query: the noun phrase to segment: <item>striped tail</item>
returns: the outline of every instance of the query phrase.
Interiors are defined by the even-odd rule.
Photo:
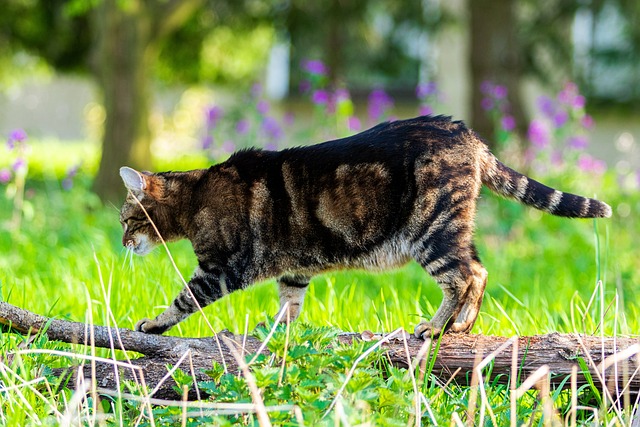
[[[502,163],[490,152],[486,151],[481,177],[483,184],[498,194],[518,201],[524,204],[557,216],[576,218],[603,218],[610,217],[612,213],[611,207],[605,203],[597,200],[559,191],[549,187],[513,170]]]

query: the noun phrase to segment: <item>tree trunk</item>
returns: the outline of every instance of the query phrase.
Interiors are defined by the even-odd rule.
[[[94,191],[105,201],[115,202],[122,199],[125,193],[119,181],[118,169],[125,165],[148,170],[151,166],[150,151],[150,132],[148,121],[150,100],[148,87],[153,55],[149,24],[141,9],[127,10],[116,0],[103,0],[95,11],[95,17],[97,33],[97,43],[94,70],[101,90],[106,116],[102,146],[102,155],[98,172],[94,184]]]
[[[102,94],[106,116],[102,146],[102,155],[98,172],[92,189],[106,202],[116,202],[123,199],[125,194],[118,176],[119,167],[126,165],[143,170],[151,168],[151,131],[148,125],[151,101],[150,91],[151,77],[161,42],[184,23],[202,4],[203,0],[163,0],[122,2],[118,0],[102,0],[94,11],[97,43],[92,62],[92,67]]]
[[[460,384],[478,384],[478,378],[474,379],[475,368],[484,360],[488,366],[491,361],[491,377],[505,383],[515,371],[519,378],[519,386],[540,369],[544,370],[543,380],[547,379],[551,385],[568,388],[572,381],[564,381],[582,358],[598,390],[607,390],[610,399],[623,398],[622,403],[628,406],[640,388],[640,379],[638,375],[640,344],[638,339],[620,337],[610,338],[572,334],[551,334],[539,336],[510,338],[467,334],[446,334],[441,340],[436,354],[434,349],[438,344],[434,341],[429,353],[423,352],[424,341],[406,333],[407,351],[401,334],[381,347],[391,363],[400,367],[408,367],[407,359],[425,361],[435,355],[432,372],[443,384],[453,380]],[[107,389],[117,389],[121,378],[139,381],[142,374],[149,388],[156,389],[153,397],[176,399],[180,398],[172,388],[173,380],[164,381],[168,365],[180,364],[184,371],[195,376],[196,382],[211,380],[202,371],[211,368],[212,359],[226,367],[229,373],[238,373],[238,361],[231,356],[230,345],[242,354],[269,353],[260,341],[252,337],[243,337],[224,332],[208,338],[183,338],[146,334],[129,330],[86,325],[82,323],[56,320],[38,315],[0,301],[0,324],[22,334],[32,334],[44,327],[48,339],[72,343],[93,343],[96,347],[121,349],[141,353],[143,357],[126,362],[117,367],[112,363],[99,362],[85,365],[82,372],[85,379],[95,378],[99,387]],[[347,344],[360,340],[382,339],[367,332],[361,334],[345,333],[338,337],[341,343]],[[580,367],[574,377],[579,388],[589,383]],[[193,388],[188,397],[195,400],[199,395]]]
[[[471,121],[472,127],[492,145],[496,131],[492,122],[480,103],[484,97],[480,88],[483,82],[488,81],[505,86],[508,90],[508,100],[511,106],[511,113],[515,118],[517,126],[516,130],[522,135],[526,134],[527,122],[524,112],[520,92],[520,84],[523,71],[522,59],[520,53],[520,45],[518,41],[517,26],[516,2],[512,0],[469,0],[470,20],[470,63],[472,78],[472,110]]]

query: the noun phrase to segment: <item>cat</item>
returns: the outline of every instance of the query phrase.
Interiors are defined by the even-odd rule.
[[[462,122],[443,116],[427,116],[384,123],[352,136],[315,145],[273,151],[250,149],[235,152],[228,160],[207,169],[178,172],[149,173],[122,166],[119,173],[129,191],[119,216],[124,232],[122,245],[139,255],[146,255],[163,240],[190,239],[199,264],[188,284],[167,309],[153,320],[143,319],[135,325],[135,330],[158,335],[226,294],[268,278],[277,278],[281,308],[287,302],[291,321],[299,315],[311,276],[336,269],[387,269],[401,266],[413,258],[436,280],[443,293],[443,301],[430,321],[421,321],[414,330],[416,337],[429,338],[448,331],[468,332],[474,324],[482,302],[487,276],[473,242],[476,204],[482,184],[498,194],[557,216],[584,218],[611,217],[611,208],[602,202],[552,189],[505,166],[492,154],[482,139]]]

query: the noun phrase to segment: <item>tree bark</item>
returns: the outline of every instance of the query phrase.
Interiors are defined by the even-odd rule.
[[[640,389],[639,358],[640,342],[638,338],[604,338],[586,335],[553,333],[539,336],[511,338],[470,334],[446,334],[441,340],[435,359],[432,372],[443,383],[453,380],[462,385],[473,383],[474,368],[484,360],[492,360],[491,376],[506,383],[511,375],[515,360],[520,383],[541,367],[547,366],[550,373],[548,377],[551,385],[569,387],[570,381],[563,382],[582,358],[589,368],[589,374],[600,391],[605,387],[612,397],[636,395]],[[139,381],[142,375],[156,398],[169,399],[180,398],[173,389],[173,380],[163,380],[168,371],[167,365],[179,364],[182,370],[195,377],[196,382],[211,380],[202,371],[211,368],[213,360],[225,366],[228,372],[237,373],[239,368],[222,337],[229,338],[242,354],[268,353],[260,341],[252,337],[237,336],[227,332],[218,333],[215,337],[201,338],[185,338],[146,334],[129,330],[87,325],[82,323],[51,319],[30,312],[0,301],[0,324],[6,329],[26,335],[33,334],[42,329],[49,339],[69,343],[93,343],[97,347],[141,353],[141,357],[116,367],[113,363],[99,362],[70,370],[75,378],[81,370],[85,379],[94,378],[100,388],[117,389],[119,380],[124,379]],[[402,367],[408,366],[404,340],[396,338],[382,345],[382,349],[393,364]],[[409,356],[414,364],[417,357],[424,361],[434,356],[437,343],[433,342],[429,353],[422,352],[424,341],[405,333]],[[342,334],[337,338],[343,343],[372,339],[370,331],[361,334],[349,333]],[[576,380],[579,387],[589,382],[579,368]],[[199,396],[194,387],[188,395],[191,400]],[[513,357],[514,344],[517,348],[517,358]],[[603,372],[602,361],[609,365]],[[617,363],[609,363],[617,357]]]
[[[482,83],[488,81],[505,86],[508,90],[508,100],[511,106],[511,113],[516,121],[517,131],[522,135],[526,134],[527,123],[520,94],[520,85],[523,72],[522,58],[520,52],[521,47],[518,40],[517,25],[516,2],[512,0],[469,0],[470,18],[470,64],[472,80],[472,107],[471,124],[474,129],[487,140],[490,146],[494,147],[494,136],[496,130],[486,111],[482,107],[481,102],[484,96],[480,89]]]
[[[151,168],[151,141],[152,133],[148,124],[151,101],[150,90],[151,78],[161,42],[183,24],[202,4],[203,0],[134,1],[124,4],[118,0],[102,0],[94,11],[94,16],[97,42],[92,61],[92,68],[102,95],[106,115],[102,145],[102,154],[98,172],[92,189],[106,202],[119,202],[125,195],[117,173],[120,167],[126,165],[145,170]]]

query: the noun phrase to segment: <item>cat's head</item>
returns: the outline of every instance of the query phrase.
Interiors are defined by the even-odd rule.
[[[163,202],[165,194],[165,177],[146,172],[140,172],[128,167],[121,167],[120,174],[128,193],[120,212],[120,221],[123,228],[122,244],[128,249],[139,255],[146,255],[162,242],[158,233],[167,241],[169,236],[165,236],[165,225],[166,219],[163,213],[166,209]],[[171,230],[166,233],[172,235]]]

